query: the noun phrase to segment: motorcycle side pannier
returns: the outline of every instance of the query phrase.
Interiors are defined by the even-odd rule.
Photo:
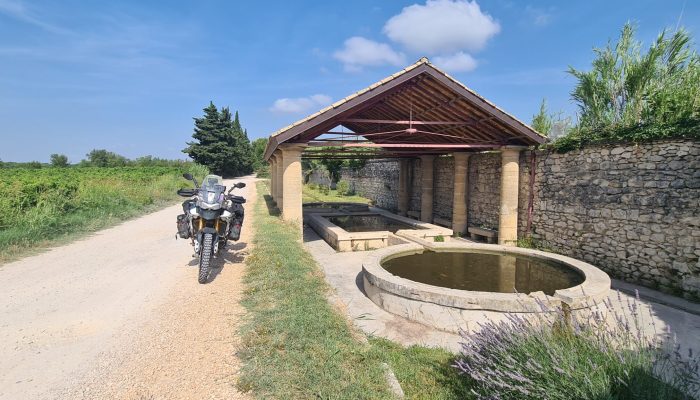
[[[185,214],[181,214],[177,216],[177,225],[178,235],[180,238],[187,239],[190,237],[190,232],[188,219],[186,215]]]

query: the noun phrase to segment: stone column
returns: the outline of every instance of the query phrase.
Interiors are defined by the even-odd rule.
[[[453,204],[452,227],[454,233],[460,235],[467,232],[467,219],[468,206],[467,202],[468,172],[469,153],[454,153],[454,174],[453,197]]]
[[[276,184],[274,189],[275,191],[274,196],[277,206],[281,211],[283,204],[283,154],[279,149],[275,153],[275,172],[274,170]]]
[[[301,155],[305,145],[301,144],[282,144],[280,146],[282,153],[282,167],[283,171],[282,184],[282,196],[283,202],[281,207],[283,220],[296,222],[301,225],[303,221],[302,210],[302,176]]]
[[[424,222],[432,223],[433,211],[433,190],[434,160],[435,156],[430,155],[420,156],[421,160],[422,183],[421,204],[421,221]]]
[[[410,165],[408,159],[399,159],[399,184],[398,203],[398,207],[399,215],[403,216],[407,216],[408,209],[409,203],[409,188],[410,182],[408,181],[409,175],[408,170]]]
[[[525,147],[511,146],[506,146],[501,149],[502,164],[501,177],[500,204],[498,238],[498,244],[505,245],[515,246],[517,241],[518,205],[519,181],[519,159],[520,151]]]
[[[276,176],[276,157],[273,153],[269,159],[270,169],[270,194],[273,200],[273,202],[276,201],[276,185],[277,181]]]

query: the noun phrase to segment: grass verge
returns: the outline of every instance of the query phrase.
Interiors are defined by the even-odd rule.
[[[255,217],[254,248],[247,260],[246,289],[243,302],[248,311],[245,324],[241,329],[243,366],[237,386],[244,391],[250,391],[256,398],[297,399],[317,398],[364,399],[392,399],[381,364],[385,362],[392,368],[408,398],[425,399],[470,398],[456,370],[451,366],[455,356],[446,351],[415,346],[407,348],[383,339],[372,338],[368,341],[350,326],[344,316],[330,305],[326,296],[328,289],[319,267],[298,240],[298,227],[280,222],[275,209],[270,205],[266,182],[260,182],[257,187],[259,200],[254,208]]]
[[[243,348],[241,354],[244,364],[238,384],[239,390],[250,391],[258,398],[296,399],[323,398],[391,398],[384,379],[380,361],[369,344],[358,341],[343,317],[331,307],[324,295],[328,289],[317,265],[298,240],[299,226],[282,223],[275,213],[270,213],[265,201],[258,201],[254,208],[255,228],[252,254],[247,258],[246,289],[242,303],[248,310],[247,319],[241,331]],[[266,182],[257,185],[259,199],[268,199]]]

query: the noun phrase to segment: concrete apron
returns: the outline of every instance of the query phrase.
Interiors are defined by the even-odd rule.
[[[440,347],[453,352],[457,352],[463,339],[458,335],[432,328],[390,313],[376,305],[365,295],[362,272],[362,260],[377,251],[337,252],[311,229],[304,227],[304,245],[322,269],[326,280],[333,289],[330,301],[340,306],[354,325],[368,335],[386,338],[406,346],[419,345],[430,347]],[[646,331],[651,334],[654,328],[650,320],[653,318],[657,333],[661,335],[670,327],[685,355],[688,348],[693,348],[696,355],[700,348],[700,315],[643,298],[639,301],[644,317],[651,316],[647,318]],[[629,294],[630,286],[634,291],[635,285],[625,284],[626,292],[612,291],[609,297],[615,308],[628,315],[628,302],[634,301],[634,294]],[[651,289],[635,287],[647,294]],[[696,307],[691,303],[688,307]]]

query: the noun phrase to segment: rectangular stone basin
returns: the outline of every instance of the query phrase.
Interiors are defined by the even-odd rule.
[[[341,212],[337,211],[305,213],[304,222],[311,227],[330,245],[337,251],[362,251],[382,248],[393,245],[407,243],[406,237],[415,237],[430,240],[437,236],[442,236],[446,241],[450,238],[453,230],[435,225],[421,222],[393,214],[385,210],[371,207],[368,212]]]

